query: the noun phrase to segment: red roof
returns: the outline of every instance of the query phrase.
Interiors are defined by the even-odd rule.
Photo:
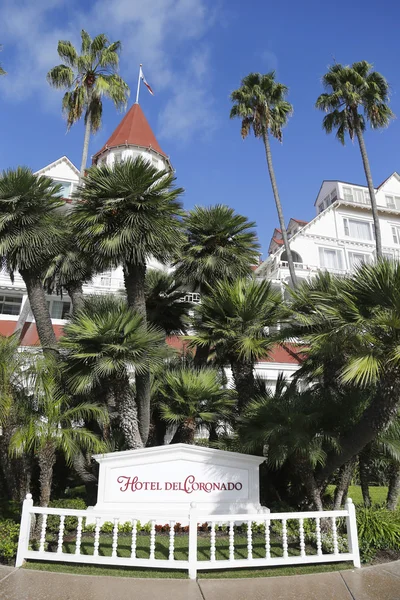
[[[284,240],[280,239],[273,237],[272,240],[273,241],[277,244],[279,245],[283,245],[283,241]]]
[[[308,221],[301,220],[292,218],[292,220],[298,223],[303,224],[308,224]]]
[[[275,345],[266,358],[259,362],[298,364],[301,360],[301,351],[298,347],[288,344],[288,347],[294,355],[300,355],[298,360],[281,346]],[[26,322],[22,334],[21,346],[39,346],[39,340],[35,323]],[[171,336],[166,339],[169,346],[180,352],[186,351],[188,342],[179,336]],[[17,321],[0,321],[0,335],[8,336],[14,333]],[[63,330],[62,325],[53,325],[57,341],[61,337]]]
[[[132,145],[147,148],[151,148],[166,157],[168,156],[162,150],[139,104],[133,104],[118,126],[112,134],[102,149],[93,156],[93,162],[96,162],[96,158],[106,149],[126,145]]]

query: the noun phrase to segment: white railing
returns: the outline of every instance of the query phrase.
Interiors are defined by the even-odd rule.
[[[188,570],[190,578],[195,579],[199,570],[261,567],[346,561],[352,561],[355,567],[360,567],[355,508],[350,498],[343,510],[277,513],[233,514],[206,515],[199,512],[193,503],[185,516],[168,519],[142,513],[133,515],[81,510],[33,507],[32,495],[28,494],[23,506],[16,567],[20,567],[26,559],[77,563]],[[38,540],[31,533],[35,520],[39,525]],[[96,523],[91,526],[86,524],[86,519]],[[104,534],[105,521],[110,522]]]

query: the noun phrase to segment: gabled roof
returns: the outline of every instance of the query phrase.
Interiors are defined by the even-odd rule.
[[[120,123],[114,131],[101,150],[93,156],[94,163],[97,157],[106,149],[120,146],[129,145],[152,149],[166,158],[168,157],[161,148],[142,110],[139,104],[133,104]]]
[[[395,177],[399,182],[400,180],[400,175],[395,171],[385,179],[382,183],[378,185],[376,189],[380,189],[382,187],[393,177]]]
[[[64,155],[58,159],[47,165],[41,169],[35,172],[35,175],[41,175],[43,174],[50,169],[55,167],[61,163],[64,162],[72,169],[75,174],[79,177],[80,173],[77,167],[72,163],[68,157]]]
[[[293,218],[289,219],[296,222],[297,223],[302,224],[306,224],[309,222],[307,221],[301,220]]]

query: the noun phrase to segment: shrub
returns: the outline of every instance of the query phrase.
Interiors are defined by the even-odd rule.
[[[369,560],[374,556],[377,550],[385,549],[400,550],[400,519],[398,513],[379,508],[371,507],[373,508],[359,508],[357,512],[357,522],[361,556],[364,561]]]
[[[114,528],[114,524],[112,522],[108,521],[109,522],[104,522],[102,526],[101,527],[101,532],[104,533],[112,533]]]
[[[84,510],[87,508],[84,500],[78,498],[73,499],[68,499],[54,500],[49,503],[49,507],[54,508],[61,508],[79,510]],[[60,516],[56,515],[48,515],[47,522],[47,532],[52,533],[58,533],[60,522]],[[66,516],[64,523],[64,531],[69,532],[76,530],[78,522],[77,517],[71,516]]]
[[[120,524],[119,523],[118,529],[119,533],[130,534],[132,531],[132,522],[128,521],[125,522]]]
[[[11,520],[0,521],[0,562],[10,563],[15,557],[17,550],[18,543],[19,529],[19,524],[17,524]]]

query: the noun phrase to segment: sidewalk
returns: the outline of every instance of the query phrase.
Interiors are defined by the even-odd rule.
[[[115,577],[76,575],[0,567],[0,600],[127,600],[131,598],[137,600],[400,600],[400,561],[357,570],[316,574],[266,578],[226,579],[201,579],[197,582],[184,580],[119,578]]]

